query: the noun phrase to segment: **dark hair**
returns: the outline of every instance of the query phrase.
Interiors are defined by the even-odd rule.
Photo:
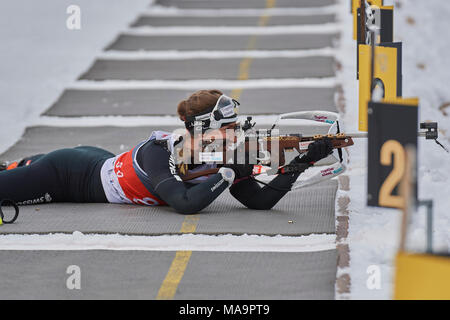
[[[201,112],[213,107],[217,102],[218,98],[223,94],[220,90],[200,90],[195,92],[185,100],[178,103],[177,112],[181,120],[185,121],[186,117],[195,115],[201,113]]]

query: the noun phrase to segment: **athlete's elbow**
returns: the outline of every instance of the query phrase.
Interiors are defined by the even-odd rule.
[[[174,208],[177,213],[184,215],[188,215],[195,214],[199,212],[199,210],[195,210],[183,209],[185,208],[181,209]]]
[[[188,204],[184,204],[186,205],[178,205],[172,206],[175,211],[180,214],[187,215],[199,213],[203,208],[200,208],[200,207]]]

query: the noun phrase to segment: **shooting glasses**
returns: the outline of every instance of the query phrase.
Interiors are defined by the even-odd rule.
[[[209,129],[217,129],[227,124],[232,123],[237,121],[239,105],[239,102],[225,95],[221,95],[217,101],[214,107],[200,114],[194,116],[190,116],[186,117],[185,126],[192,134],[196,130],[204,132]]]

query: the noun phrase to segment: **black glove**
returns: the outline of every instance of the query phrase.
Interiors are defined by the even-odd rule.
[[[252,175],[254,165],[252,164],[225,164],[223,167],[231,168],[235,173],[235,179],[240,179]]]
[[[333,149],[331,141],[329,138],[322,138],[324,139],[317,140],[312,143],[308,145],[308,151],[305,155],[300,158],[299,156],[294,159],[297,163],[314,163],[326,157],[332,153]]]

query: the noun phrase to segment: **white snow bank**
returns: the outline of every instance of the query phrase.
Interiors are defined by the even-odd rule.
[[[302,8],[271,8],[251,9],[239,8],[238,10],[234,9],[185,9],[174,7],[169,7],[157,5],[153,5],[147,9],[144,13],[145,16],[167,16],[171,17],[176,16],[195,16],[199,17],[206,16],[229,16],[233,17],[238,16],[258,16],[258,17],[265,14],[275,16],[283,15],[304,16],[328,14],[334,14],[336,11],[336,6],[332,5],[320,7]]]
[[[28,235],[0,235],[0,250],[92,250],[97,249],[120,250],[174,251],[216,251],[239,252],[311,252],[335,249],[335,235],[319,234],[313,234],[299,237],[277,236],[243,235],[239,236],[233,235],[219,235],[215,236],[190,234],[153,236],[131,236],[115,234],[107,235],[84,234],[77,231],[72,234]]]
[[[264,79],[242,80],[227,80],[215,79],[193,80],[107,80],[103,81],[81,80],[69,86],[69,89],[94,90],[110,90],[133,89],[197,89],[203,87],[219,87],[222,89],[233,89],[238,87],[243,89],[258,88],[292,88],[297,87],[306,88],[328,88],[336,85],[336,78],[332,77],[325,77],[323,78],[303,78],[291,79],[287,78],[279,79]]]
[[[0,123],[0,153],[4,151],[21,137],[24,128],[53,103],[67,85],[72,83],[81,73],[87,70],[93,59],[117,34],[121,30],[126,28],[140,12],[150,4],[153,0],[57,0],[13,0],[15,1],[0,1],[0,40],[2,49],[0,55],[0,108],[1,112]],[[81,10],[81,30],[69,30],[66,26],[66,21],[69,16],[66,12],[68,5],[78,5]]]
[[[199,58],[206,59],[237,58],[243,58],[247,57],[252,58],[297,58],[323,56],[335,56],[335,49],[330,47],[326,48],[316,49],[292,50],[243,50],[223,51],[207,50],[185,51],[176,50],[158,51],[146,51],[142,50],[134,51],[117,51],[113,50],[104,52],[97,57],[101,59],[118,60],[168,60],[191,59],[195,59]]]
[[[338,26],[334,23],[323,23],[325,24],[305,25],[273,26],[268,26],[262,27],[258,26],[254,27],[210,27],[206,28],[201,26],[186,26],[158,27],[146,26],[138,27],[121,32],[126,35],[149,36],[167,36],[190,35],[249,35],[267,35],[290,34],[333,34]]]

